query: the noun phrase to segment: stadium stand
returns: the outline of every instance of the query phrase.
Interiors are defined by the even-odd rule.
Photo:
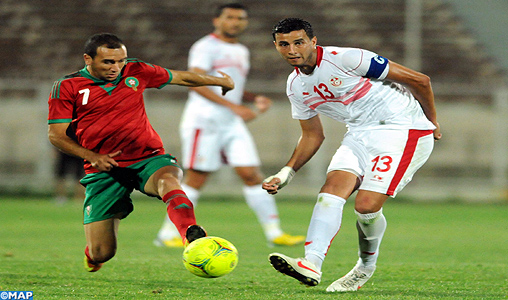
[[[112,32],[122,37],[128,47],[129,56],[174,69],[187,69],[187,52],[194,41],[213,30],[210,21],[216,6],[224,0],[152,0],[148,1],[100,0],[67,1],[55,0],[1,0],[0,5],[0,100],[2,107],[0,114],[0,130],[0,189],[5,190],[13,188],[43,190],[52,170],[52,146],[47,142],[45,121],[47,116],[47,96],[53,81],[84,66],[81,55],[85,39],[96,32]],[[421,70],[432,78],[441,117],[440,122],[446,130],[446,138],[439,142],[430,160],[421,171],[420,182],[428,180],[430,184],[443,183],[439,189],[453,196],[476,186],[480,176],[488,189],[493,177],[498,187],[506,182],[508,166],[508,142],[504,143],[508,125],[504,126],[508,109],[501,106],[508,92],[493,90],[502,86],[496,82],[506,74],[494,62],[485,49],[466,28],[465,24],[443,0],[422,0],[422,37]],[[291,123],[284,94],[285,82],[290,69],[273,48],[271,26],[284,17],[301,17],[312,23],[320,45],[335,45],[370,49],[392,60],[405,64],[405,43],[404,39],[406,0],[244,0],[250,11],[250,26],[242,41],[251,49],[251,70],[247,85],[250,91],[264,93],[276,100],[271,118],[266,121],[249,123],[254,132],[266,132],[287,120],[287,125],[259,141],[259,148],[268,148],[277,153],[285,153],[293,148],[300,130]],[[179,139],[169,128],[176,128],[184,101],[172,101],[170,110],[165,99],[185,100],[187,89],[175,88],[147,92],[148,111],[153,125],[178,155]],[[318,181],[337,145],[327,144],[310,166],[300,172],[299,178]],[[268,169],[278,170],[281,159],[286,159],[285,155],[276,156],[262,153],[261,158]]]
[[[75,54],[81,52],[84,39],[95,32],[113,32],[121,36],[129,46],[129,55],[176,69],[185,68],[188,48],[198,38],[212,30],[209,20],[218,1],[154,1],[144,2],[91,0],[87,1],[67,1],[64,6],[60,0],[5,0],[0,3],[0,54],[5,58],[0,67],[0,77],[10,77],[49,80],[82,67],[82,59]],[[299,0],[277,1],[275,0],[244,1],[250,8],[251,22],[250,33],[244,41],[252,50],[252,65],[251,80],[258,82],[284,81],[288,70],[286,65],[280,61],[272,47],[270,34],[271,26],[282,17],[295,16],[305,18],[313,24],[321,45],[337,45],[366,48],[378,52],[395,61],[403,62],[404,48],[404,0],[332,0],[305,1]],[[489,79],[501,74],[482,48],[464,28],[460,20],[451,12],[450,7],[438,0],[423,0],[422,71],[430,75],[434,81],[461,82],[476,82],[478,78]],[[471,64],[477,65],[475,69],[470,68]]]

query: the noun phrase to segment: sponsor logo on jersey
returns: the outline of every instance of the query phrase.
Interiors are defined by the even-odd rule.
[[[342,80],[338,77],[336,76],[332,76],[330,79],[330,84],[335,87],[337,87],[341,85],[342,84]]]
[[[127,77],[125,80],[125,84],[130,87],[135,91],[137,91],[137,88],[139,84],[139,81],[134,77]]]

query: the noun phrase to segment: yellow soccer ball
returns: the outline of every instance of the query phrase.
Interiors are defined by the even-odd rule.
[[[199,238],[188,245],[183,252],[183,262],[185,267],[193,274],[201,277],[210,278],[220,277],[232,272],[238,263],[238,252],[235,246],[231,242],[219,237],[209,236],[207,237]]]

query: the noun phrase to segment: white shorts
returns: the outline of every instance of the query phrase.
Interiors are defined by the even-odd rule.
[[[359,189],[372,191],[388,195],[393,197],[409,183],[416,172],[428,159],[433,149],[434,141],[432,130],[373,130],[369,131],[347,132],[341,145],[332,159],[327,171],[341,170],[353,173],[359,177],[361,181]]]
[[[180,132],[182,143],[182,160],[184,169],[191,169],[200,171],[211,172],[216,171],[224,164],[236,167],[259,166],[260,161],[254,141],[244,122],[240,120],[236,120],[228,126],[184,127],[180,128]]]

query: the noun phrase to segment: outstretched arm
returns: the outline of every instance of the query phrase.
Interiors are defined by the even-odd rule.
[[[434,139],[439,140],[442,136],[439,124],[437,121],[437,116],[434,101],[434,96],[431,84],[430,78],[426,75],[403,66],[392,61],[389,61],[389,71],[386,77],[386,79],[402,84],[408,87],[415,98],[419,101],[426,116],[436,127],[434,131]]]
[[[230,90],[234,89],[234,83],[230,76],[220,71],[217,71],[224,76],[222,77],[218,77],[199,73],[187,71],[183,71],[171,70],[173,78],[170,84],[174,84],[184,86],[194,87],[215,85],[222,87],[222,94],[224,95]]]
[[[70,123],[56,123],[48,125],[48,138],[51,143],[62,152],[85,159],[92,164],[92,166],[100,171],[110,171],[114,167],[118,166],[118,163],[112,158],[122,153],[120,151],[110,154],[98,154],[81,146],[68,136],[67,137],[66,131]]]
[[[252,110],[246,106],[238,104],[233,103],[224,98],[220,95],[217,94],[209,88],[205,86],[198,87],[191,87],[191,89],[199,94],[203,97],[215,103],[223,106],[228,108],[241,117],[245,121],[249,121],[256,118],[257,114]],[[206,76],[206,70],[194,67],[190,69],[190,71],[199,74]]]
[[[290,159],[284,168],[276,175],[268,177],[263,183],[262,187],[270,194],[276,194],[278,190],[288,184],[296,171],[297,171],[310,160],[320,147],[325,138],[324,135],[322,124],[318,115],[307,120],[300,120],[300,125],[302,130],[302,134],[294,151]]]

